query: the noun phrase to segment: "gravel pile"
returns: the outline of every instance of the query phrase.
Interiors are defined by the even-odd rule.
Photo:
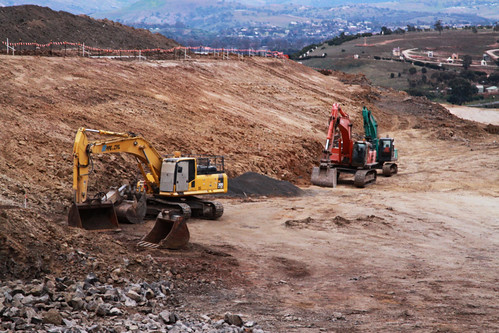
[[[290,197],[303,195],[303,191],[298,187],[287,181],[277,180],[261,174],[253,172],[247,172],[240,176],[230,179],[228,183],[228,191],[226,195],[232,197],[261,196],[281,196]]]
[[[45,279],[45,281],[35,280],[28,284],[18,281],[4,283],[0,288],[0,332],[23,331],[56,332],[218,332],[245,332],[264,333],[254,322],[244,322],[239,315],[226,313],[223,319],[213,320],[205,315],[183,315],[171,310],[176,300],[172,293],[172,283],[168,281],[161,281],[150,283],[127,283],[122,287],[101,283],[97,277],[91,272],[83,282],[75,282],[65,278]]]

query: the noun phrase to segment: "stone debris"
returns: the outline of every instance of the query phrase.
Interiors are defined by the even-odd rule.
[[[244,322],[240,315],[225,312],[223,319],[215,320],[206,315],[179,314],[173,305],[177,302],[172,292],[172,283],[167,281],[133,283],[117,286],[101,283],[95,274],[91,273],[81,282],[73,281],[66,278],[46,278],[45,281],[34,280],[29,284],[25,284],[21,281],[7,282],[0,286],[0,333],[15,331],[32,331],[61,333],[106,332],[118,333],[123,332],[167,332],[248,333],[265,333],[254,321]]]

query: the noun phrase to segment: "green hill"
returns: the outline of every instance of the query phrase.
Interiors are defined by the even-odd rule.
[[[348,73],[363,74],[376,85],[393,88],[399,90],[409,89],[411,80],[421,79],[424,74],[429,80],[432,74],[439,71],[430,67],[425,70],[420,66],[416,66],[412,63],[400,60],[400,56],[394,56],[393,49],[398,48],[402,51],[414,48],[420,54],[425,54],[429,51],[433,52],[440,60],[449,58],[454,52],[461,60],[464,55],[471,55],[473,62],[470,70],[490,73],[498,69],[493,60],[489,60],[487,68],[479,65],[486,50],[499,48],[499,33],[490,29],[478,29],[475,34],[470,28],[466,30],[443,30],[441,34],[435,31],[427,32],[413,32],[401,34],[379,35],[363,38],[363,37],[338,45],[321,44],[312,52],[307,55],[315,58],[296,59],[305,65],[315,68],[336,70]],[[442,68],[452,71],[460,71],[464,68],[459,61],[453,66],[443,62]],[[416,67],[417,73],[412,75],[409,72],[411,67]],[[435,57],[435,66],[440,61]],[[393,72],[394,77],[390,78]]]

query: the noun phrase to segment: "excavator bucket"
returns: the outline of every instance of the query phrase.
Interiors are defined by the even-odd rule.
[[[139,224],[144,222],[144,218],[146,214],[147,208],[146,200],[146,196],[144,193],[139,200],[124,200],[119,204],[115,206],[115,209],[118,220],[120,223],[124,223]]]
[[[170,215],[169,211],[163,211],[159,213],[153,228],[138,244],[138,246],[152,248],[179,249],[185,247],[188,243],[190,236],[184,217],[179,215]]]
[[[98,230],[115,229],[119,228],[117,217],[114,206],[111,202],[102,202],[98,200],[93,200],[93,201],[82,203],[73,203],[68,214],[68,222],[69,226],[77,227],[89,230]]]
[[[335,168],[323,167],[314,167],[312,171],[311,180],[312,184],[319,186],[330,187],[336,187],[337,183],[337,171]]]

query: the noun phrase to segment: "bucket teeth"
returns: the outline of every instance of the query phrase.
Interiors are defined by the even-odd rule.
[[[151,248],[179,249],[185,247],[188,243],[190,236],[184,217],[179,215],[172,215],[167,211],[162,211],[158,216],[152,229],[138,244],[139,246]]]
[[[139,241],[137,244],[138,247],[150,248],[154,249],[159,248],[159,244],[156,244],[144,241]]]

